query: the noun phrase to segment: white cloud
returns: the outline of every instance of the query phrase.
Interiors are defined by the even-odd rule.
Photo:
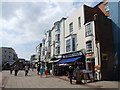
[[[22,47],[23,44],[30,45],[27,43],[32,43],[36,42],[40,43],[41,40],[44,33],[44,31],[46,31],[52,28],[54,22],[58,21],[60,19],[65,16],[65,17],[67,16],[77,8],[75,5],[74,3],[73,5],[74,0],[72,0],[68,3],[69,2],[62,2],[55,0],[46,0],[43,2],[23,2],[8,2],[2,3],[2,26],[3,24],[2,30],[3,46],[10,46],[16,49],[19,55],[22,57],[22,54],[25,58],[29,59],[31,54],[34,49],[35,51],[35,44],[34,47],[28,47],[33,50],[30,52],[26,51],[27,45],[26,48],[23,46],[23,51],[17,48],[17,45]],[[76,4],[79,6],[82,4],[80,3]],[[90,5],[93,3],[89,3]],[[93,1],[95,0],[91,0]]]

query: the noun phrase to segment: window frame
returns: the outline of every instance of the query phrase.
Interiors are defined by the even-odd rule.
[[[71,39],[67,39],[66,42],[66,52],[70,52],[71,50]],[[69,49],[68,50],[68,48],[69,48]]]
[[[81,27],[81,17],[78,17],[78,26],[80,30]]]
[[[105,5],[104,3],[104,9],[105,13],[109,11],[109,7],[107,2]]]
[[[94,35],[93,34],[93,32],[92,23],[89,23],[85,25],[85,35],[86,37]]]
[[[93,41],[91,40],[89,41],[87,41],[86,44],[86,50],[89,52],[93,52]],[[91,43],[91,47],[90,45]],[[89,44],[89,45],[88,46],[88,44]]]
[[[69,31],[70,33],[73,32],[73,23],[72,21],[69,25]]]

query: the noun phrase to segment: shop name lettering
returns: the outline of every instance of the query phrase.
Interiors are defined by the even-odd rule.
[[[84,55],[80,52],[74,52],[76,53],[71,53],[63,55],[63,58],[74,57],[75,56],[79,56]]]

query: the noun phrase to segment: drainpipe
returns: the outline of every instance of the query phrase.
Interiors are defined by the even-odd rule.
[[[100,81],[101,79],[101,64],[100,51],[100,43],[98,42],[96,42],[97,51],[98,57],[98,65],[100,65],[99,78]]]

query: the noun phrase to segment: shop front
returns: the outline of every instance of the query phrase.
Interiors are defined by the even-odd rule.
[[[73,66],[73,67],[75,70],[78,66],[80,69],[81,70],[85,70],[86,69],[85,58],[84,54],[80,51],[76,51],[78,52],[73,52],[65,54],[63,54],[61,59],[58,63],[57,61],[56,68],[57,72],[56,70],[57,74],[55,74],[59,76],[63,75],[67,75],[68,73],[69,66]]]

